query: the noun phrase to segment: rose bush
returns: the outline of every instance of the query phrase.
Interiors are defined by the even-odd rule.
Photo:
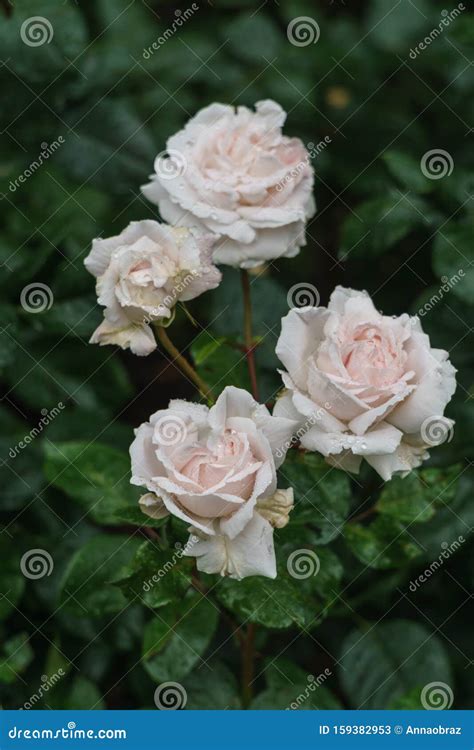
[[[275,101],[267,100],[257,103],[255,113],[243,106],[237,108],[217,103],[204,108],[188,122],[184,129],[167,140],[168,157],[158,156],[150,183],[142,188],[145,195],[158,206],[162,217],[171,224],[197,226],[220,236],[214,251],[214,262],[236,266],[249,267],[277,257],[294,257],[305,243],[305,223],[314,213],[313,172],[306,149],[300,139],[284,136],[281,131],[287,115]]]
[[[472,589],[474,460],[474,320],[472,260],[472,140],[465,137],[472,110],[470,52],[472,12],[443,19],[443,35],[411,65],[399,65],[440,18],[441,4],[431,3],[269,3],[253,7],[249,0],[182,6],[173,3],[49,2],[40,4],[55,35],[51,43],[28,47],[25,34],[35,2],[2,2],[2,174],[1,303],[2,449],[0,515],[0,706],[4,709],[110,709],[376,709],[467,708],[474,705],[467,603]],[[282,388],[275,351],[288,296],[307,306],[295,290],[311,284],[325,306],[337,284],[366,289],[383,312],[418,314],[433,347],[449,350],[459,384],[439,423],[456,427],[423,465],[386,483],[364,459],[357,477],[327,463],[319,451],[304,450],[299,441],[333,405],[322,392],[314,401],[305,380],[298,389],[315,407],[308,418],[298,410],[294,434],[281,442],[277,487],[287,488],[257,499],[253,511],[272,525],[277,578],[249,575],[242,580],[220,575],[226,561],[218,544],[231,544],[234,571],[256,553],[246,536],[186,532],[193,523],[167,514],[149,488],[130,485],[130,450],[134,429],[173,399],[186,398],[201,414],[228,384],[254,391],[270,410]],[[302,138],[317,174],[315,190],[320,215],[306,227],[307,247],[297,257],[269,262],[249,275],[223,265],[220,286],[184,305],[174,303],[190,275],[152,292],[170,314],[150,323],[158,345],[146,360],[111,346],[85,346],[107,308],[96,303],[95,282],[82,263],[94,238],[117,235],[134,219],[158,219],[158,209],[140,193],[156,157],[195,114],[215,101],[246,106],[257,123],[254,101],[278,100],[289,114],[282,133]],[[222,191],[247,158],[254,184],[253,149],[242,128],[236,160],[219,161],[229,172],[225,182],[213,179],[206,204],[217,213],[219,241],[235,248],[236,265],[265,235],[279,241],[267,253],[286,251],[282,226],[251,229],[255,240],[244,244],[227,237],[222,220]],[[223,459],[193,459],[189,469],[207,481],[261,460],[230,437]],[[308,159],[305,153],[277,178],[268,159],[260,161],[274,203],[292,199]],[[195,163],[177,152],[156,161],[164,195],[178,183],[180,164],[189,185]],[[209,549],[218,551],[215,575],[201,572],[186,551]],[[352,379],[371,357],[358,345],[347,367]],[[201,128],[200,143],[220,153],[212,123]],[[138,301],[143,290],[133,272],[132,293],[125,275],[126,294]],[[349,431],[349,411],[341,413],[344,440],[365,438]],[[236,513],[251,499],[243,481]],[[150,462],[154,474],[158,460],[150,438]],[[382,404],[382,398],[364,402],[370,412]],[[136,310],[139,323],[151,320],[147,312]],[[231,106],[228,131],[239,113]],[[210,518],[218,533],[224,517]],[[192,218],[195,203],[181,213]]]
[[[294,308],[282,321],[282,330],[276,348],[277,355],[287,369],[281,374],[287,391],[276,403],[274,414],[298,420],[302,447],[323,454],[328,462],[348,471],[357,472],[363,457],[386,481],[396,474],[406,474],[428,457],[428,449],[433,443],[427,440],[424,426],[429,419],[443,419],[446,426],[452,426],[452,420],[441,417],[456,388],[455,371],[446,351],[432,348],[428,336],[423,333],[419,319],[405,314],[398,317],[385,316],[376,310],[368,293],[337,287],[327,307]]]
[[[170,318],[176,302],[193,299],[205,291],[216,287],[221,279],[221,274],[211,261],[211,254],[214,237],[194,229],[169,227],[149,219],[131,223],[120,235],[105,239],[95,239],[90,253],[84,261],[88,271],[98,278],[96,288],[99,304],[105,307],[104,320],[92,336],[90,343],[115,344],[123,348],[130,348],[133,353],[139,355],[148,355],[157,347],[150,322],[164,323]]]
[[[198,570],[239,578],[254,575],[276,577],[276,569],[272,526],[284,526],[292,506],[292,491],[277,490],[276,470],[282,462],[281,447],[292,435],[296,424],[287,418],[271,416],[267,408],[259,404],[244,390],[229,386],[221,394],[212,408],[174,399],[167,409],[158,411],[136,430],[136,436],[130,450],[132,465],[132,484],[145,487],[149,492],[142,497],[140,503],[143,511],[155,519],[170,513],[189,523],[191,535],[196,535],[200,541],[188,543],[187,555],[196,557]]]

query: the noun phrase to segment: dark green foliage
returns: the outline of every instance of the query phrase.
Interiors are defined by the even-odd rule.
[[[472,613],[468,610],[473,581],[474,457],[473,147],[472,142],[474,16],[466,10],[423,50],[410,54],[443,18],[441,0],[363,0],[357,4],[300,0],[257,6],[249,0],[222,0],[203,5],[156,50],[151,46],[176,21],[175,4],[121,0],[17,0],[0,2],[0,191],[2,226],[0,237],[0,708],[22,708],[45,680],[59,674],[59,682],[32,702],[35,709],[154,709],[154,691],[162,682],[178,682],[186,689],[188,709],[419,708],[423,686],[444,681],[454,692],[454,708],[472,708]],[[321,457],[292,450],[279,472],[279,487],[295,487],[295,506],[288,526],[275,532],[279,577],[237,581],[195,573],[194,562],[180,553],[188,532],[183,521],[148,519],[138,508],[139,489],[130,485],[129,449],[134,428],[173,398],[197,398],[160,349],[146,358],[87,344],[101,318],[92,278],[82,265],[94,237],[117,235],[130,221],[159,216],[140,192],[166,142],[198,110],[214,101],[249,105],[273,97],[289,112],[285,132],[313,145],[331,139],[313,160],[318,213],[308,226],[307,245],[297,258],[274,261],[250,276],[260,400],[271,406],[282,387],[275,350],[290,287],[305,280],[316,286],[324,305],[336,284],[367,289],[386,314],[417,313],[434,347],[448,349],[460,384],[446,414],[457,421],[452,440],[432,449],[430,463],[407,477],[385,484],[367,467],[355,478],[327,465]],[[242,336],[242,299],[239,272],[225,267],[222,286],[188,305],[197,325],[178,307],[171,337],[217,394],[228,384],[250,388]],[[320,32],[317,43],[299,47],[288,42],[287,24],[299,15],[317,20]],[[252,696],[242,694],[240,653],[255,624],[255,678]],[[31,47],[21,39],[22,24],[40,12],[54,31],[50,42]],[[24,576],[22,562],[31,549],[49,553],[54,565],[42,578]],[[31,312],[21,302],[26,286],[45,283],[52,296],[46,310]],[[426,153],[441,149],[449,155],[447,175],[433,180],[420,167]],[[300,552],[316,565],[315,574],[297,578],[288,571],[292,553]],[[39,167],[32,166],[45,147],[57,144]]]

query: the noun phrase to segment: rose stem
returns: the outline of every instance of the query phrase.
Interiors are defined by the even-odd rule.
[[[256,401],[259,401],[259,393],[258,389],[256,367],[254,354],[255,348],[252,329],[252,311],[249,275],[247,269],[241,269],[241,280],[243,296],[244,318],[244,334],[245,352],[251,385],[252,393]],[[253,693],[254,666],[255,652],[255,638],[256,628],[255,624],[249,623],[246,634],[242,642],[241,661],[242,659],[242,702],[244,708],[248,708],[251,702]]]
[[[242,645],[242,703],[244,708],[247,709],[251,702],[253,695],[254,665],[254,655],[256,626],[251,622],[247,628],[247,632]]]
[[[245,350],[251,385],[252,393],[256,401],[260,401],[259,400],[256,369],[254,353],[255,348],[252,331],[252,312],[250,288],[250,279],[247,269],[241,269],[241,277],[243,297],[244,315],[244,334]]]
[[[364,519],[372,515],[373,514],[377,513],[377,510],[374,506],[350,518],[348,522],[350,523],[354,523]]]
[[[164,327],[156,325],[155,329],[158,338],[163,347],[184,374],[195,384],[201,395],[209,401],[214,402],[214,398],[211,390],[198,374],[189,362],[185,359],[174,345],[168,336]]]

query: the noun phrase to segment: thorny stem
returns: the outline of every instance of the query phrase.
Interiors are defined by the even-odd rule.
[[[242,666],[242,703],[244,708],[247,709],[251,702],[253,695],[254,666],[255,652],[255,640],[256,628],[255,624],[250,623],[247,628],[247,632],[244,640],[242,644],[241,654]]]
[[[259,401],[255,359],[254,355],[255,345],[253,340],[252,327],[252,313],[250,289],[250,281],[248,271],[241,268],[241,278],[243,295],[244,317],[244,334],[245,350],[251,385],[252,393],[256,401]]]
[[[192,366],[182,355],[172,342],[163,326],[156,325],[155,329],[158,339],[163,347],[171,357],[173,361],[181,370],[196,386],[202,396],[210,402],[214,402],[214,398],[210,388],[198,374]]]
[[[254,351],[255,346],[252,329],[252,312],[249,274],[247,270],[241,268],[241,279],[243,296],[244,318],[244,336],[245,352],[251,385],[252,393],[256,401],[259,401],[259,395]],[[248,708],[251,702],[253,694],[254,667],[255,657],[255,644],[256,624],[250,623],[241,644],[242,682],[242,703],[244,708]]]

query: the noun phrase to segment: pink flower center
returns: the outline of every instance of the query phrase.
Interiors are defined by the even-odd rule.
[[[255,472],[257,461],[250,447],[247,436],[232,430],[226,430],[214,445],[210,446],[197,445],[180,469],[180,473],[192,480],[203,491],[208,490],[224,482],[225,486],[222,491],[238,494],[242,499],[248,499],[251,495],[255,479]]]
[[[386,330],[376,325],[365,324],[356,327],[348,338],[342,342],[340,351],[343,364],[348,374],[352,380],[362,385],[370,385],[381,387],[390,385],[398,381],[403,375],[405,370],[406,356],[402,343],[393,333],[390,329]]]

